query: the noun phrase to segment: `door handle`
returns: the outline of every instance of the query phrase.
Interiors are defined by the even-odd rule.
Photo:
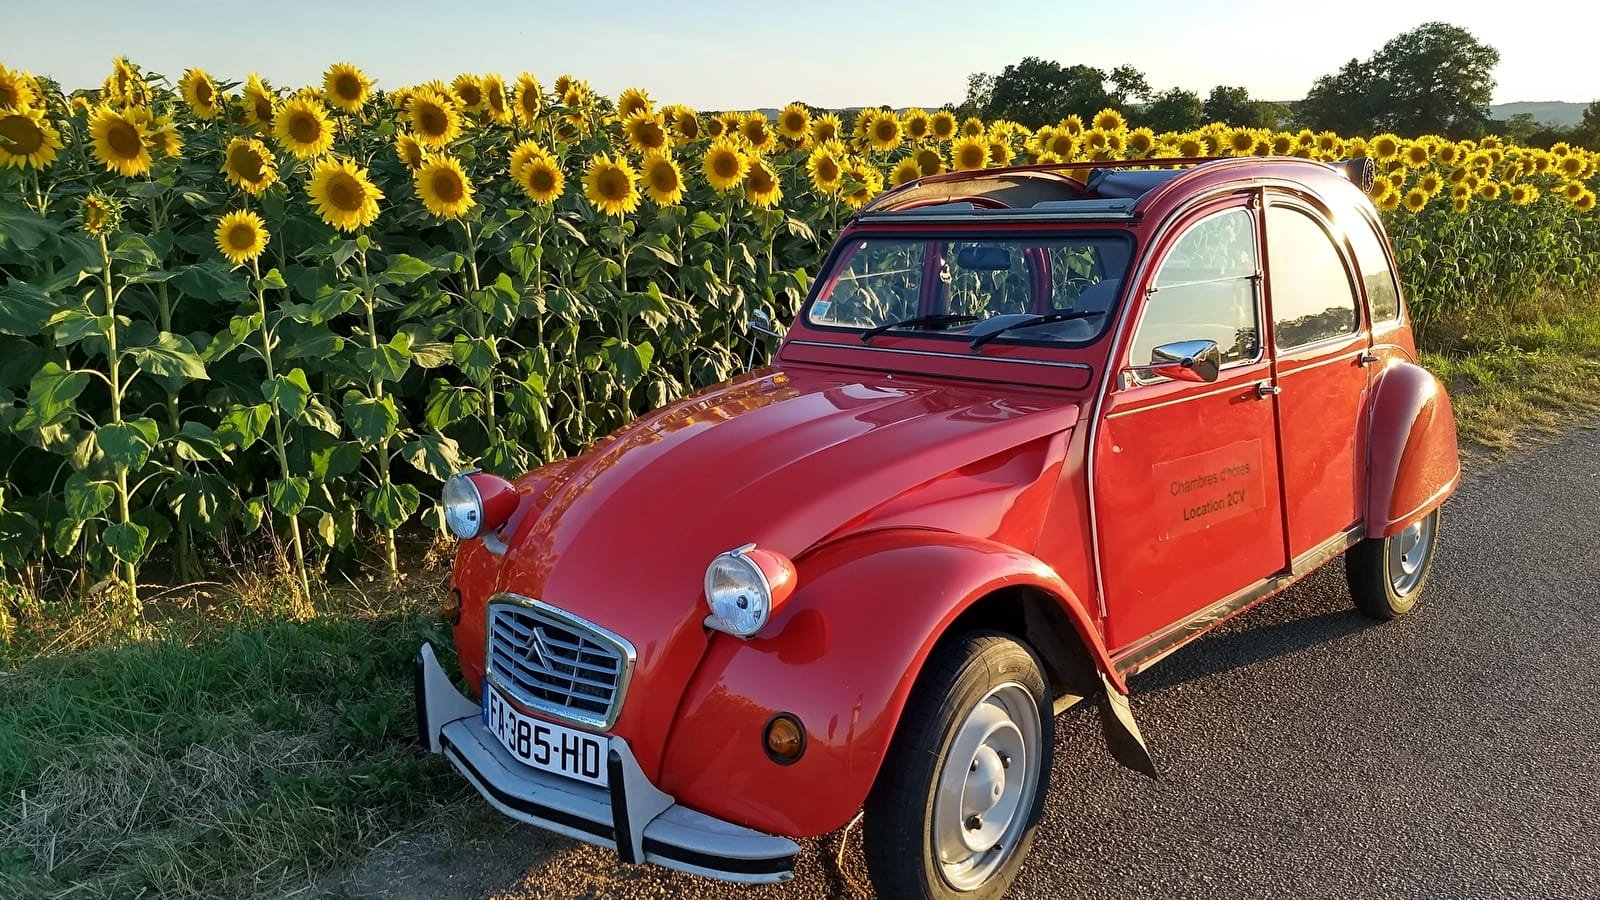
[[[1273,383],[1264,381],[1257,384],[1255,387],[1256,396],[1261,399],[1277,395],[1281,393],[1281,388]]]
[[[1363,352],[1358,358],[1358,363],[1363,366],[1368,366],[1382,361],[1382,357],[1371,353]]]

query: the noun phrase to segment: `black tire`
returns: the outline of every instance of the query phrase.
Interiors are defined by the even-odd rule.
[[[1050,697],[1039,662],[1031,650],[1007,635],[975,631],[945,641],[933,652],[913,689],[865,807],[863,838],[868,873],[880,900],[993,900],[1004,895],[1026,859],[1046,798],[1053,754],[1054,724]],[[1014,816],[1024,816],[1009,851],[999,850],[991,873],[978,886],[960,890],[948,880],[936,857],[934,816],[938,781],[958,732],[978,707],[990,696],[1020,698],[1014,686],[1024,687],[1036,716],[1037,766],[1027,765]],[[1025,800],[1027,779],[1033,779],[1031,801]],[[999,755],[1009,772],[1010,757]],[[1019,734],[1026,735],[1028,726],[1021,723]]]
[[[1416,605],[1426,585],[1435,560],[1439,533],[1440,511],[1435,509],[1413,527],[1420,527],[1419,541],[1413,553],[1420,549],[1421,556],[1414,570],[1401,578],[1396,569],[1395,555],[1408,556],[1402,553],[1407,536],[1405,532],[1385,538],[1363,540],[1346,552],[1346,574],[1351,596],[1357,609],[1374,620],[1387,621],[1409,613]],[[1402,583],[1397,586],[1397,577]]]

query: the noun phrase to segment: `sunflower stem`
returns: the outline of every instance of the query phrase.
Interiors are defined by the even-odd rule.
[[[272,353],[271,330],[268,324],[264,285],[257,260],[251,259],[251,265],[256,298],[261,321],[260,335],[262,356],[265,366],[267,383],[273,382],[276,376]],[[289,516],[290,531],[297,576],[299,596],[306,609],[310,607],[311,598],[303,540],[298,513]],[[270,407],[274,431],[274,449],[278,460],[281,478],[286,482],[292,476],[288,460],[286,436],[279,403],[273,402]]]
[[[470,291],[468,304],[473,312],[477,340],[487,342],[491,341],[486,317],[478,303],[476,296],[482,289],[480,274],[477,262],[477,246],[470,222],[463,218],[461,222],[464,230]],[[494,389],[495,371],[492,364],[481,387],[485,400],[485,423],[489,445],[493,447],[503,441],[497,421]]]
[[[379,346],[375,321],[375,304],[365,250],[359,249],[357,255],[362,281],[362,294],[369,348],[376,352]],[[384,543],[385,573],[388,583],[392,585],[399,582],[396,535],[395,527],[382,525]],[[387,450],[390,435],[386,434],[376,443],[376,458],[380,488],[387,488],[391,485],[390,462]],[[385,394],[382,376],[374,376],[372,383],[374,399],[382,400]]]
[[[106,335],[112,424],[120,430],[124,422],[122,408],[124,384],[121,379],[116,313],[116,294],[113,287],[112,261],[106,237],[103,232],[98,236],[102,259],[102,282],[106,317],[109,323]],[[137,571],[134,561],[122,558],[119,565],[122,579],[127,588],[125,616],[127,626],[135,626],[142,618],[142,608],[138,593]],[[127,528],[132,527],[127,466],[122,463],[113,461],[113,466],[118,508],[118,524]]]

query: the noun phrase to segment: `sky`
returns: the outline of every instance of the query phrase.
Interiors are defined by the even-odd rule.
[[[1392,36],[1435,19],[1461,26],[1501,51],[1494,102],[1600,99],[1600,66],[1574,46],[1600,32],[1600,2],[1563,3],[1556,15],[1520,15],[1516,6],[1473,0],[1409,0],[1402,4],[1309,3],[1279,0],[1101,2],[997,0],[893,2],[817,0],[806,4],[728,0],[588,3],[487,0],[390,0],[380,3],[292,0],[240,4],[110,0],[5,1],[0,64],[54,77],[68,88],[98,86],[117,54],[173,78],[195,65],[223,80],[238,80],[255,70],[279,87],[314,83],[330,63],[348,59],[389,88],[468,71],[533,72],[546,84],[568,71],[611,97],[630,85],[645,88],[654,99],[708,109],[775,107],[796,99],[828,108],[877,105],[933,107],[962,100],[969,72],[996,72],[1028,55],[1109,69],[1126,62],[1145,72],[1154,89],[1183,86],[1204,96],[1216,84],[1244,85],[1258,99],[1289,100],[1301,98],[1315,80],[1354,57],[1365,58]]]

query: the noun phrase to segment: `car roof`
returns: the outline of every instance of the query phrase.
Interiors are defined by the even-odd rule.
[[[856,222],[877,224],[974,223],[1061,221],[1132,222],[1161,197],[1186,194],[1221,183],[1290,180],[1314,192],[1331,180],[1347,180],[1366,191],[1374,178],[1373,162],[1366,158],[1327,163],[1292,157],[1245,157],[1241,158],[1183,158],[1035,165],[939,174],[911,181],[877,197],[855,216]]]

